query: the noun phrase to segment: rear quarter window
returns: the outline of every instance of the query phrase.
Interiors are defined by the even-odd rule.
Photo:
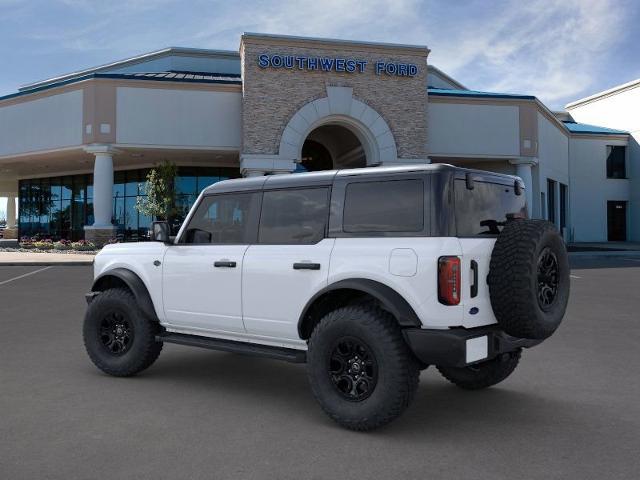
[[[526,218],[526,203],[524,193],[516,195],[513,187],[499,184],[475,181],[473,190],[467,189],[465,180],[455,180],[455,219],[457,236],[498,235],[506,222],[509,215]]]
[[[421,232],[424,228],[424,207],[425,201],[423,180],[415,179],[407,179],[407,180],[356,182],[348,184],[346,188],[343,215],[343,231],[350,233],[395,232]]]

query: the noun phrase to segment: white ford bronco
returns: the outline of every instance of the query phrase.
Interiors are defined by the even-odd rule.
[[[565,312],[569,294],[569,265],[564,243],[552,223],[527,219],[524,186],[518,177],[440,165],[382,167],[282,175],[222,181],[203,190],[174,239],[166,222],[154,222],[151,242],[107,245],[95,258],[95,275],[83,328],[85,347],[95,366],[114,376],[132,376],[153,364],[166,342],[306,363],[312,392],[326,413],[345,428],[367,431],[392,421],[407,408],[417,388],[420,370],[433,364],[447,380],[465,389],[481,389],[505,380],[517,366],[523,348],[533,347],[556,331]]]

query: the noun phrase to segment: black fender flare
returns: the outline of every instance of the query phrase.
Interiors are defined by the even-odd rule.
[[[311,308],[317,299],[330,292],[340,290],[354,290],[362,292],[371,296],[378,300],[385,310],[389,311],[395,318],[401,327],[421,327],[422,323],[410,304],[400,294],[390,287],[379,282],[373,280],[361,278],[353,278],[355,279],[342,280],[329,285],[318,292],[307,302],[298,320],[298,331],[300,338],[305,338],[305,320]]]
[[[94,281],[91,290],[93,292],[99,292],[109,288],[109,278],[116,278],[124,283],[133,294],[139,307],[148,318],[157,321],[159,321],[150,295],[146,286],[142,280],[137,274],[130,270],[125,268],[115,268],[115,269],[107,271],[98,276]]]

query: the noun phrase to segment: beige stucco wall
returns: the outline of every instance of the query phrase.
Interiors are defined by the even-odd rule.
[[[430,154],[434,156],[443,155],[464,157],[468,155],[503,156],[514,158],[520,156],[519,135],[519,110],[517,105],[464,104],[455,101],[444,103],[439,101],[429,103],[429,144]]]
[[[238,151],[240,146],[241,116],[241,93],[237,91],[218,91],[185,89],[118,87],[116,91],[117,117],[117,145],[139,145],[193,147]]]
[[[11,101],[3,103],[0,107],[0,156],[10,155],[43,150],[63,148],[82,144],[83,93],[80,89],[33,99],[16,99],[15,103]]]
[[[382,116],[389,126],[396,142],[398,157],[410,159],[426,159],[427,103],[427,49],[400,47],[395,48],[345,42],[328,44],[311,40],[285,41],[279,42],[271,38],[242,37],[241,56],[243,64],[243,133],[242,150],[244,154],[277,155],[282,133],[292,116],[307,103],[327,96],[327,86],[352,87],[353,98],[362,101]],[[287,69],[259,68],[258,57],[262,53],[301,56],[354,58],[368,61],[365,73],[347,73]],[[418,74],[413,77],[404,77],[376,75],[374,65],[376,61],[411,63],[418,65]]]

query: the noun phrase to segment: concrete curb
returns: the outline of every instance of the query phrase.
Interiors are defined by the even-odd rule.
[[[573,252],[569,252],[569,257],[623,257],[640,258],[640,251],[634,250],[620,250],[618,251],[595,251]]]

